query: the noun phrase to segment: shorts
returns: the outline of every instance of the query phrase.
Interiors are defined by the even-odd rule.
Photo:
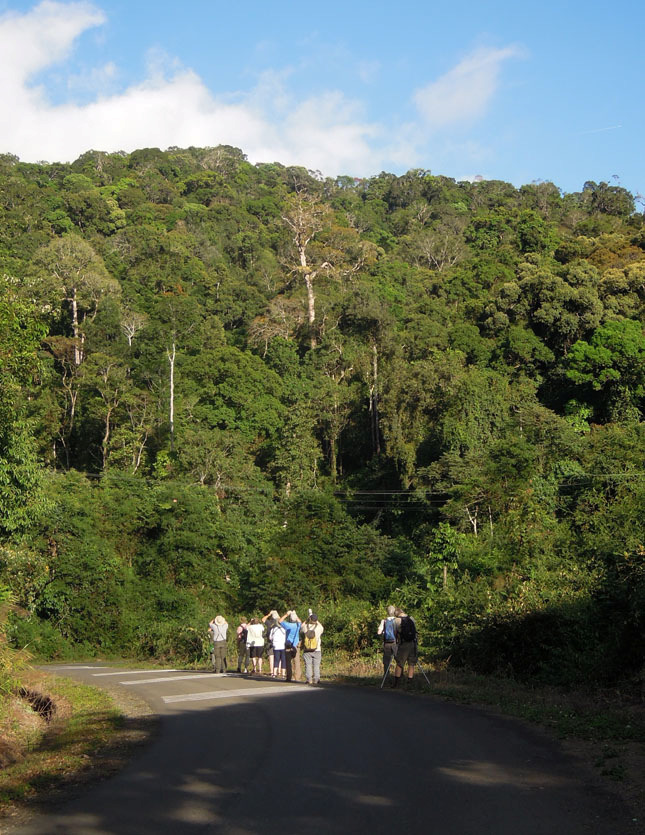
[[[397,654],[397,646],[396,642],[384,642],[383,647],[383,660],[384,664],[391,663],[391,659],[395,658]]]
[[[264,648],[263,644],[258,646],[250,646],[249,651],[250,658],[263,658],[263,652]]]
[[[406,662],[410,665],[415,665],[417,662],[417,651],[416,642],[413,641],[409,642],[404,642],[399,644],[396,653],[396,665],[402,668]]]

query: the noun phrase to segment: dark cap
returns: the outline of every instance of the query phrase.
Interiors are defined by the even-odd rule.
[[[313,613],[309,616],[309,620],[315,622],[319,621],[318,620],[318,618],[317,614]]]

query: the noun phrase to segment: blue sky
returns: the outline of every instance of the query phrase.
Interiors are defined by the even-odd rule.
[[[328,1],[322,4],[185,0],[182,4],[145,0],[98,0],[94,2],[0,0],[0,75],[5,117],[0,124],[0,152],[12,152],[24,160],[71,160],[87,149],[130,151],[138,147],[232,144],[242,148],[252,162],[271,161],[303,165],[329,175],[369,176],[383,170],[401,173],[416,166],[459,179],[479,175],[520,184],[549,179],[567,192],[580,190],[586,180],[617,182],[635,193],[645,193],[642,141],[645,125],[641,48],[645,3],[634,0],[552,2],[398,2]]]

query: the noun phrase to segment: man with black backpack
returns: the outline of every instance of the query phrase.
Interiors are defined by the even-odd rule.
[[[413,679],[415,668],[417,661],[417,629],[413,618],[405,613],[401,608],[395,609],[397,642],[395,676],[394,678],[393,687],[397,687],[401,679],[405,663],[407,662],[408,666],[408,682]]]
[[[391,605],[387,607],[387,617],[380,622],[377,632],[383,639],[383,665],[384,675],[385,677],[396,655],[397,647],[397,639],[396,635],[397,625],[395,615],[395,607]]]

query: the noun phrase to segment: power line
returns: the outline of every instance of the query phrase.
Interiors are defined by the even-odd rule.
[[[460,488],[459,484],[447,489],[437,490],[426,488],[407,490],[400,489],[386,490],[333,490],[334,496],[345,503],[355,504],[360,502],[365,505],[372,500],[382,506],[401,508],[410,508],[416,505],[431,506],[442,505],[452,500],[467,500],[467,497],[459,497],[454,495]],[[585,480],[610,480],[614,479],[629,480],[639,480],[645,478],[645,470],[615,473],[581,472],[568,475],[551,483],[554,489],[580,487]],[[176,485],[179,480],[166,481],[155,479],[150,476],[114,471],[92,473],[75,470],[54,471],[63,474],[72,472],[89,479],[101,480],[109,476],[124,476],[159,486],[165,485],[169,487]],[[226,483],[215,485],[204,485],[207,489],[219,491],[223,493],[255,493],[273,496],[278,488],[273,485],[261,486],[234,485]],[[512,493],[506,492],[505,496],[517,496],[517,492]],[[197,486],[197,482],[184,482],[188,485]],[[545,486],[549,486],[548,477],[544,477]]]
[[[367,490],[354,490],[334,491],[334,495],[340,496],[345,495],[395,495],[412,496],[422,494],[444,495],[449,491],[443,490],[415,489],[413,490],[375,490],[371,491]]]

